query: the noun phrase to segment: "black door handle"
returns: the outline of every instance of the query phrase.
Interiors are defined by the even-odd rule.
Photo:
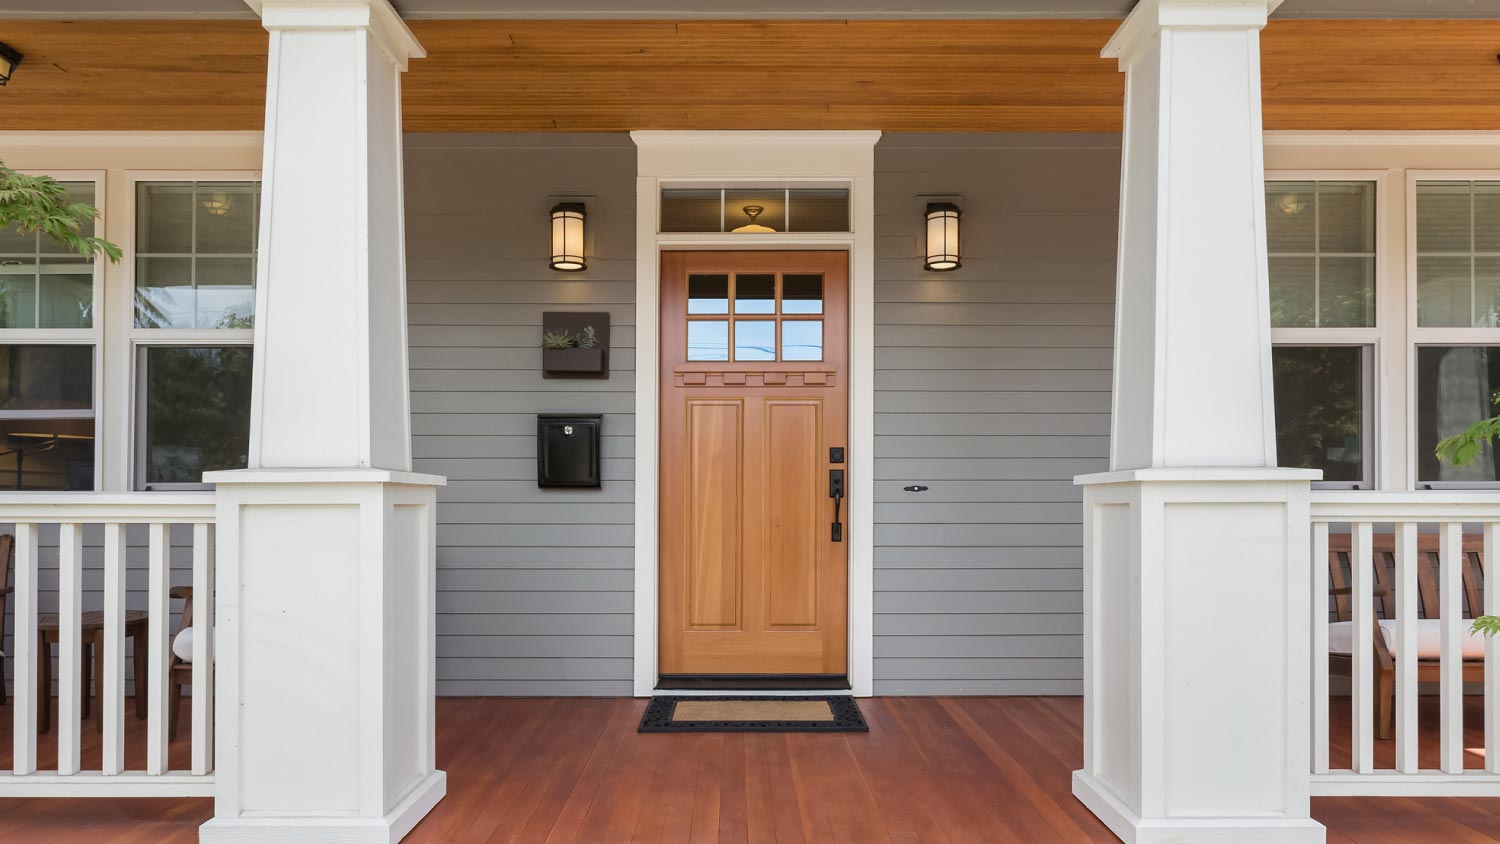
[[[829,472],[829,495],[835,502],[834,520],[832,524],[832,542],[842,542],[841,504],[845,494],[844,470],[832,469]]]

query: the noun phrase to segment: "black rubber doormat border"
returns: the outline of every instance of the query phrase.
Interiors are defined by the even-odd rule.
[[[868,732],[868,726],[854,698],[847,695],[795,696],[668,696],[652,696],[637,730],[642,733],[695,732]],[[822,720],[676,720],[677,705],[682,702],[762,702],[822,701],[827,703],[833,718]]]

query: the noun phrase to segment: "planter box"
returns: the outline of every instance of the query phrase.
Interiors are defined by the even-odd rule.
[[[604,348],[543,349],[543,369],[550,373],[587,373],[594,374],[606,372]]]

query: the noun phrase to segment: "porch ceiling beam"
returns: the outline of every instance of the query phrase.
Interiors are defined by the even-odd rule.
[[[410,26],[431,57],[413,65],[405,83],[404,127],[415,132],[625,131],[643,129],[879,129],[887,131],[1009,132],[1032,131],[1119,132],[1124,81],[1098,53],[1117,25],[1114,21],[615,22],[534,21],[411,21]],[[6,130],[259,130],[264,109],[267,34],[253,22],[206,21],[14,22],[5,25],[5,40],[27,55],[26,63],[0,95]],[[1266,129],[1381,130],[1500,129],[1500,67],[1495,61],[1500,21],[1290,21],[1272,22],[1262,36],[1264,113]]]

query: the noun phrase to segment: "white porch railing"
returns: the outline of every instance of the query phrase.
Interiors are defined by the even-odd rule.
[[[0,770],[0,797],[43,796],[184,796],[213,794],[212,706],[213,696],[214,494],[0,493],[0,524],[12,526],[15,538],[13,614],[13,748],[10,770]],[[172,769],[169,758],[170,618],[171,527],[191,524],[194,608],[191,680],[191,755],[188,769]],[[84,527],[102,525],[103,589],[103,675],[95,678],[103,733],[99,767],[83,770],[81,763],[82,642]],[[145,755],[134,754],[134,762],[145,767],[128,770],[125,734],[126,700],[126,618],[127,526],[147,526],[147,640],[135,644],[146,649],[146,677],[135,677],[135,694],[147,696]],[[54,723],[57,762],[55,770],[38,770],[38,659],[44,658],[38,631],[39,538],[57,538],[58,715]]]
[[[1500,547],[1500,495],[1464,492],[1381,493],[1317,491],[1312,495],[1312,754],[1313,795],[1500,795],[1500,638],[1483,645],[1484,766],[1467,768],[1464,736],[1465,640],[1473,619],[1463,617],[1466,591],[1471,615],[1500,613],[1500,581],[1492,564]],[[1347,667],[1350,695],[1349,768],[1330,769],[1330,609],[1335,601],[1347,601],[1348,624],[1334,658],[1342,674]],[[1423,677],[1435,679],[1440,697],[1438,754],[1419,755],[1418,703]],[[1436,658],[1432,654],[1430,628],[1428,653],[1420,656],[1418,599],[1435,591],[1438,601]],[[1394,695],[1394,748],[1376,739],[1376,715],[1382,694]],[[1385,660],[1394,671],[1394,681],[1385,692],[1376,686],[1377,661]],[[1330,545],[1342,573],[1347,558],[1347,586],[1331,586]],[[1484,574],[1481,588],[1475,572],[1466,584],[1463,569],[1481,551]],[[1377,633],[1376,597],[1395,612],[1386,612],[1388,631]],[[1418,555],[1437,563],[1424,568]],[[1376,635],[1390,640],[1377,646]]]

